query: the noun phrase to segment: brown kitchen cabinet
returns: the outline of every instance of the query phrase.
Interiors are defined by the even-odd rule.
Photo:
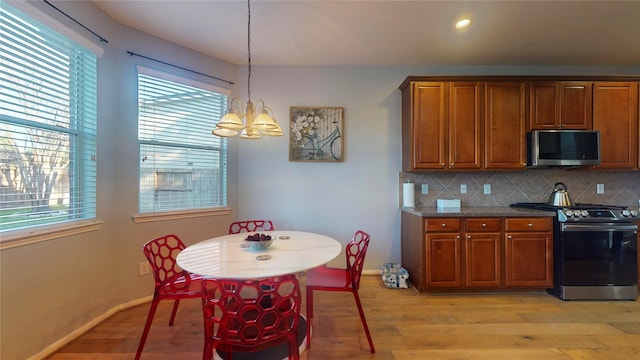
[[[424,220],[425,226],[425,239],[426,247],[425,260],[426,288],[458,288],[462,286],[460,269],[461,247],[461,239],[460,226],[461,220],[457,218],[435,218]]]
[[[639,146],[638,141],[638,82],[595,82],[593,90],[593,128],[600,131],[601,164],[594,167],[601,169],[638,169]]]
[[[592,129],[592,82],[554,81],[541,81],[539,82],[531,82],[529,90],[529,115],[528,130],[534,130],[572,129],[587,130]]]
[[[501,268],[502,270],[501,222],[501,218],[467,218],[465,221],[465,251],[464,256],[465,278],[465,286],[470,287],[498,287],[502,285]]]
[[[403,130],[403,171],[438,169],[479,169],[481,165],[481,125],[480,108],[481,88],[478,82],[413,82],[403,90],[402,116]]]
[[[525,147],[526,86],[526,82],[511,81],[507,82],[485,82],[484,121],[484,130],[485,157],[484,169],[522,169],[526,168]]]
[[[552,218],[505,218],[505,286],[510,287],[542,287],[549,288],[553,286],[553,241]]]
[[[526,288],[539,289],[552,287],[552,217],[522,218],[486,217],[422,217],[402,212],[402,226],[401,243],[402,264],[409,273],[409,280],[419,292],[455,290],[495,290],[513,288]]]

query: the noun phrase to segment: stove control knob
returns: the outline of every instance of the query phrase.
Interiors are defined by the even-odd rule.
[[[626,210],[622,210],[622,216],[627,217],[629,217],[631,215],[629,210],[625,209]]]
[[[630,213],[631,217],[637,217],[639,215],[638,211],[634,210],[631,210]]]
[[[567,217],[570,217],[574,215],[574,214],[573,210],[566,210],[564,211]]]
[[[586,210],[581,210],[580,215],[584,217],[588,217],[589,215],[588,211]]]

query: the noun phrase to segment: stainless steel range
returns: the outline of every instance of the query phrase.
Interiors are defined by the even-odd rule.
[[[546,203],[517,203],[510,206],[515,207],[557,212],[557,216],[554,222],[554,287],[548,291],[564,300],[636,300],[638,296],[638,246],[637,239],[638,225],[632,221],[640,219],[637,210],[630,210],[625,207],[593,204],[579,204],[569,207],[554,206]]]

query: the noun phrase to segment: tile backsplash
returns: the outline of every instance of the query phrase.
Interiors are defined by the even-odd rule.
[[[512,203],[519,202],[546,202],[555,183],[562,182],[567,186],[568,190],[575,202],[614,205],[623,205],[632,208],[638,208],[640,197],[640,172],[598,171],[589,171],[567,170],[560,168],[554,169],[530,169],[525,171],[509,172],[419,172],[399,173],[399,192],[400,206],[402,206],[402,184],[409,180],[415,184],[415,206],[436,206],[437,199],[461,199],[461,206],[507,206]],[[491,194],[484,194],[484,184],[491,184]],[[604,184],[604,193],[597,194],[597,184]],[[421,194],[422,184],[428,184],[428,194]],[[461,194],[461,185],[466,185],[466,194]]]

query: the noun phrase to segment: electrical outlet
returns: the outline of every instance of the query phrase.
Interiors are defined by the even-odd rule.
[[[150,273],[150,264],[147,262],[140,262],[139,265],[139,274],[140,276],[145,275]]]
[[[484,184],[483,188],[484,190],[484,194],[486,195],[491,194],[491,184]]]
[[[460,193],[462,194],[466,194],[467,192],[467,185],[465,184],[461,184],[460,187]]]
[[[597,194],[604,194],[605,190],[604,192],[604,184],[597,184]]]
[[[422,184],[421,186],[421,190],[422,194],[428,194],[428,184]]]

